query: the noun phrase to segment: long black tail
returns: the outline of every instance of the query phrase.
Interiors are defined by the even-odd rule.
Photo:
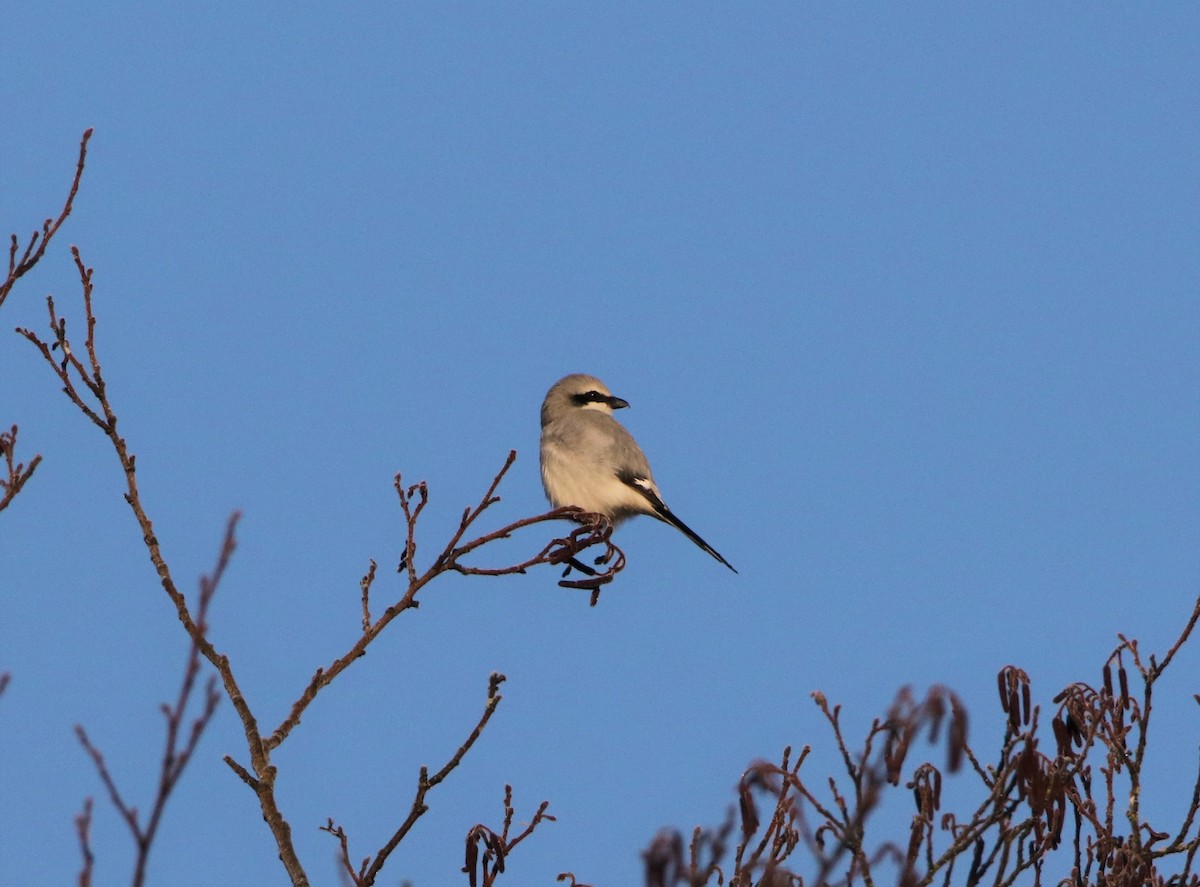
[[[699,547],[734,572],[738,572],[725,558],[674,514],[661,500],[657,505],[657,516],[677,528]]]
[[[739,572],[718,552],[674,514],[661,499],[653,480],[646,476],[629,472],[616,474],[618,478],[645,498],[651,510],[646,512],[676,527],[698,546],[735,573]]]

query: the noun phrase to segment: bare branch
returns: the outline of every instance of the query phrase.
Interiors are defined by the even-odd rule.
[[[340,847],[340,860],[343,866],[343,874],[348,877],[349,882],[356,885],[363,885],[367,867],[370,862],[370,857],[364,858],[357,870],[353,867],[349,857],[348,838],[345,832],[340,826],[336,826],[331,817],[325,826],[321,826],[319,830],[327,832],[338,839]]]
[[[408,816],[382,848],[373,857],[366,857],[357,872],[351,866],[346,836],[343,829],[331,820],[321,830],[336,836],[342,846],[341,857],[344,869],[357,887],[367,887],[373,885],[388,857],[397,847],[422,815],[428,810],[426,799],[428,792],[440,783],[457,767],[481,734],[502,698],[498,691],[499,686],[506,678],[502,674],[494,673],[490,676],[487,701],[480,718],[466,739],[440,770],[430,777],[427,767],[422,766],[419,772],[416,792]]]
[[[126,480],[125,498],[138,524],[151,562],[193,645],[184,687],[175,706],[164,706],[168,736],[157,800],[144,827],[133,809],[126,805],[104,768],[103,758],[81,730],[80,740],[91,755],[115,805],[141,847],[149,849],[168,795],[185,767],[216,705],[216,685],[209,684],[204,711],[184,737],[183,707],[195,683],[201,656],[212,664],[242,724],[249,754],[248,766],[227,755],[224,760],[255,794],[293,886],[306,887],[308,880],[294,849],[290,826],[279,809],[274,792],[276,773],[270,753],[285,740],[322,688],[365,654],[367,646],[401,613],[419,607],[418,593],[433,579],[450,571],[468,575],[499,575],[519,573],[539,564],[566,567],[561,587],[591,590],[591,603],[595,606],[600,590],[624,567],[624,555],[611,541],[612,525],[599,516],[585,514],[576,509],[561,509],[522,520],[464,541],[473,525],[499,498],[495,491],[517,456],[512,451],[477,505],[464,510],[458,529],[432,564],[421,573],[416,568],[416,523],[429,498],[425,483],[404,487],[399,476],[394,480],[407,526],[399,570],[408,576],[407,589],[375,619],[369,606],[376,573],[374,561],[360,583],[362,632],[344,655],[316,671],[280,726],[267,738],[261,734],[257,719],[238,684],[229,660],[207,639],[206,604],[234,549],[237,514],[230,521],[216,571],[203,587],[196,612],[177,587],[141,496],[137,480],[136,458],[121,434],[97,348],[93,272],[72,248],[84,300],[85,336],[82,349],[73,342],[52,298],[47,300],[50,334],[45,338],[27,329],[18,330],[38,350],[72,402],[109,439]],[[488,543],[505,538],[526,527],[552,520],[572,520],[578,524],[566,537],[553,540],[532,556],[514,564],[496,567],[474,566],[463,561]],[[498,686],[503,677],[494,676],[486,709],[468,739],[435,775],[422,772],[411,814],[362,877],[372,882],[386,858],[425,810],[424,796],[453,770],[477,739],[499,701]],[[600,571],[580,563],[579,557],[595,545],[602,551],[594,560]],[[586,578],[565,580],[571,569],[578,569]]]
[[[509,836],[515,811],[512,805],[512,786],[505,785],[503,826],[500,834],[481,824],[474,825],[467,833],[466,840],[465,862],[462,871],[468,875],[470,887],[492,887],[499,875],[505,871],[506,861],[512,850],[526,838],[530,836],[542,821],[554,821],[555,817],[545,813],[550,803],[544,800],[524,830],[514,838]],[[564,880],[561,874],[558,880]]]
[[[570,872],[564,872],[558,874],[556,878],[557,882],[568,881],[567,887],[592,887],[590,885],[577,881],[575,875]]]
[[[75,819],[75,825],[83,862],[77,881],[79,887],[90,887],[92,878],[94,862],[94,856],[90,846],[90,828],[93,805],[93,800],[89,797],[84,800],[83,810]]]
[[[103,431],[112,445],[126,480],[125,499],[133,512],[160,583],[176,608],[177,617],[200,654],[216,668],[226,693],[242,723],[255,776],[253,783],[265,819],[272,831],[282,861],[295,887],[306,887],[308,881],[291,842],[290,828],[278,810],[273,793],[275,773],[259,731],[257,722],[236,680],[229,660],[209,642],[200,623],[191,612],[185,595],[178,589],[142,501],[136,474],[136,458],[119,432],[117,416],[108,395],[95,340],[96,317],[93,308],[92,270],[84,265],[78,250],[72,250],[81,282],[86,322],[85,361],[79,357],[66,332],[66,319],[58,317],[52,298],[48,302],[52,338],[49,342],[27,329],[17,330],[36,347],[63,385],[64,392],[89,419]],[[232,520],[227,533],[227,550],[232,552],[233,524]],[[54,350],[62,352],[61,362],[53,356]]]
[[[190,704],[201,664],[198,646],[193,642],[190,647],[179,692],[174,705],[163,704],[161,708],[166,722],[166,732],[157,790],[146,825],[142,827],[136,809],[125,802],[106,765],[103,755],[91,742],[83,726],[77,725],[75,729],[78,740],[91,758],[111,801],[128,828],[136,846],[135,866],[132,884],[136,887],[144,885],[149,855],[168,800],[191,758],[220,701],[213,678],[207,682],[201,711],[193,720],[186,735],[181,738],[181,729]],[[201,576],[197,615],[197,624],[202,632],[207,631],[207,615],[209,606],[234,550],[234,532],[239,516],[236,512],[230,517],[216,566],[211,576]]]
[[[603,546],[602,554],[595,560],[611,565],[602,572],[587,570],[593,574],[587,580],[558,582],[564,587],[592,590],[591,604],[595,606],[601,586],[611,581],[625,564],[624,554],[611,541],[612,525],[600,515],[591,515],[569,507],[522,519],[462,544],[463,534],[490,505],[500,501],[494,492],[517,456],[514,450],[509,455],[478,504],[472,509],[466,509],[458,529],[431,566],[420,574],[415,563],[417,520],[429,500],[428,486],[422,482],[405,487],[399,474],[393,481],[406,522],[405,547],[397,570],[408,578],[408,586],[399,600],[387,607],[375,622],[370,622],[369,597],[375,578],[374,560],[360,583],[362,598],[362,631],[348,651],[327,666],[318,668],[291,708],[288,715],[264,742],[268,752],[279,746],[299,723],[304,713],[322,689],[365,654],[368,646],[399,614],[419,608],[418,593],[437,577],[451,571],[469,575],[506,575],[520,573],[539,565],[559,566],[574,563],[583,552],[595,546]],[[551,540],[535,555],[516,564],[493,568],[476,568],[461,564],[460,559],[491,542],[511,537],[518,529],[558,520],[584,521],[566,537]]]
[[[368,572],[364,575],[360,582],[362,610],[362,629],[364,633],[369,632],[372,620],[370,615],[369,600],[370,589],[375,577],[377,566],[376,562],[372,559],[369,564]]]
[[[1135,641],[1123,637],[1103,668],[1100,688],[1075,682],[1054,698],[1059,708],[1051,723],[1054,753],[1041,750],[1040,711],[1034,704],[1029,675],[1010,665],[998,673],[999,705],[1008,719],[997,759],[985,765],[966,742],[966,714],[954,694],[935,686],[921,702],[902,689],[885,717],[874,721],[859,752],[853,754],[844,737],[839,707],[829,705],[821,693],[812,694],[831,728],[850,786],[844,791],[832,777],[826,785],[833,802],[824,801],[799,770],[805,753],[791,766],[789,748],[778,765],[756,761],[743,775],[738,787],[741,839],[734,854],[729,887],[760,885],[871,885],[883,881],[882,864],[893,868],[902,887],[958,883],[977,885],[1047,884],[1200,887],[1194,868],[1200,840],[1192,831],[1200,812],[1200,767],[1195,775],[1191,800],[1178,829],[1166,830],[1151,825],[1142,812],[1140,772],[1144,766],[1154,684],[1192,632],[1200,613],[1199,599],[1185,627],[1160,664],[1151,656],[1144,661]],[[723,835],[736,823],[732,814],[718,829],[696,829],[688,857],[678,831],[660,833],[644,854],[647,886],[726,884],[716,863]],[[931,743],[947,745],[946,773],[956,771],[965,757],[984,791],[982,800],[962,814],[943,810],[943,772],[929,762],[905,763],[913,756],[913,741],[925,731]],[[906,770],[912,774],[904,784],[915,802],[906,848],[888,840],[871,846],[866,837],[869,816]],[[799,846],[808,849],[816,874],[804,879],[788,859]],[[1050,882],[1042,879],[1060,846],[1070,869]],[[1123,658],[1131,657],[1143,682],[1140,694],[1132,687]],[[760,799],[770,803],[771,817],[760,815]],[[1074,824],[1071,841],[1062,841],[1068,820]],[[713,847],[713,859],[703,858],[704,847]],[[1159,868],[1169,859],[1170,876]]]
[[[36,455],[27,466],[15,461],[15,448],[18,431],[18,426],[14,424],[9,432],[0,432],[0,452],[4,457],[6,469],[6,477],[0,479],[0,511],[4,510],[30,478],[42,460],[41,455]]]
[[[72,210],[74,200],[78,191],[84,169],[88,142],[93,134],[93,129],[89,128],[82,135],[76,169],[70,189],[61,211],[56,219],[46,218],[40,232],[34,230],[19,260],[17,256],[19,247],[18,238],[15,233],[11,235],[7,273],[4,281],[0,285],[0,306],[2,306],[16,281],[31,270],[43,256],[50,241],[58,231]]]

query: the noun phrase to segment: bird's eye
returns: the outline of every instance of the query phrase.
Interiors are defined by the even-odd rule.
[[[598,403],[607,401],[607,397],[596,390],[591,390],[573,396],[573,398],[578,404],[583,405],[590,403]]]

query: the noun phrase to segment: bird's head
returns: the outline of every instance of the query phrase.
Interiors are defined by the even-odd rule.
[[[573,374],[565,377],[553,385],[548,392],[542,407],[542,426],[574,410],[596,410],[611,415],[613,410],[629,407],[628,402],[618,397],[613,396],[605,384],[597,378],[582,374]]]

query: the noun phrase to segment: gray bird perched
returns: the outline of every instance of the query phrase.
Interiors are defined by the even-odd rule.
[[[644,453],[631,435],[613,416],[613,410],[628,407],[628,402],[613,395],[600,379],[587,375],[572,373],[550,387],[541,409],[541,473],[547,497],[555,507],[573,506],[606,516],[614,525],[632,516],[646,514],[673,525],[707,553],[736,573],[736,569],[671,511],[663,501]]]

